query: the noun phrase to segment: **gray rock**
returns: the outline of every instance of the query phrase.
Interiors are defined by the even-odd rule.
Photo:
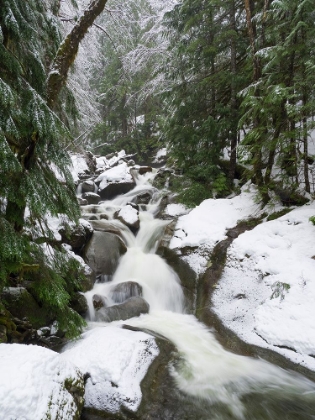
[[[102,296],[98,294],[94,294],[92,298],[93,307],[96,309],[101,309],[99,308],[107,307],[107,300],[105,296]]]
[[[114,217],[118,219],[132,231],[135,232],[139,229],[140,225],[139,215],[139,211],[129,204],[123,207],[122,208],[122,209],[115,213]],[[131,214],[134,216],[134,220],[131,222],[128,218],[129,214]],[[125,214],[124,211],[128,211]]]
[[[142,287],[136,282],[131,281],[127,281],[127,282],[120,283],[115,286],[111,291],[111,296],[112,300],[116,303],[121,303],[125,301],[131,297],[138,296],[142,296]]]
[[[88,306],[86,298],[82,293],[78,292],[76,292],[71,298],[70,305],[72,308],[73,309],[81,315],[85,315],[86,314],[88,310]]]
[[[141,166],[138,170],[139,174],[142,175],[149,172],[152,172],[152,167],[148,166]]]
[[[79,249],[83,247],[89,240],[93,233],[93,227],[89,223],[83,222],[79,222],[79,225],[64,224],[59,230],[60,235],[62,236],[62,241],[71,246],[74,250]]]
[[[101,213],[99,216],[101,220],[108,220],[109,218],[109,216],[105,213]]]
[[[82,183],[82,191],[83,193],[90,192],[94,192],[96,187],[95,183],[91,180],[87,180]]]
[[[95,220],[91,221],[91,225],[92,225],[94,230],[96,231],[105,232],[111,233],[116,235],[120,237],[121,233],[120,229],[109,221],[105,220],[107,219],[103,219],[101,220]]]
[[[106,232],[94,231],[91,239],[84,249],[83,254],[84,261],[92,268],[96,275],[104,274],[109,275],[113,274],[117,267],[119,258],[128,250],[122,240],[117,235]]]
[[[80,197],[77,198],[79,205],[84,206],[88,205],[88,201],[87,200]]]
[[[196,286],[198,283],[198,277],[197,275],[187,262],[178,255],[177,255],[175,251],[168,248],[160,246],[158,250],[158,254],[162,256],[171,267],[172,267],[179,277],[181,281],[181,285],[185,296],[185,302],[186,310],[191,313],[194,313],[195,308],[196,290]]]
[[[137,297],[132,297],[128,299],[124,302],[120,304],[105,308],[102,308],[96,312],[96,321],[111,322],[117,320],[124,320],[144,314],[149,312],[149,305],[141,296],[135,296]]]
[[[134,199],[134,203],[139,204],[148,204],[150,201],[152,197],[152,194],[149,192],[145,192],[138,194]]]
[[[99,193],[102,200],[110,200],[117,196],[124,194],[130,191],[136,186],[135,182],[130,181],[127,181],[123,182],[111,183],[105,186],[105,188],[99,190]]]
[[[89,221],[93,221],[98,220],[98,217],[95,215],[90,215],[87,220]]]
[[[82,198],[87,200],[88,202],[88,204],[98,204],[101,199],[100,195],[97,194],[93,192],[86,192],[82,194]]]
[[[48,324],[50,320],[49,316],[45,309],[40,307],[33,297],[25,288],[21,287],[10,287],[4,289],[0,296],[0,298],[5,304],[6,309],[15,317],[19,319],[27,318],[34,328],[39,328]]]

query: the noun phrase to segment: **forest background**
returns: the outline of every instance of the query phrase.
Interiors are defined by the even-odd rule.
[[[217,0],[168,1],[132,0],[125,2],[114,0],[74,1],[2,0],[0,4],[0,229],[2,236],[0,247],[0,287],[27,283],[37,301],[58,320],[61,328],[66,328],[69,335],[75,335],[83,324],[81,317],[68,306],[72,295],[78,288],[81,273],[78,262],[56,243],[47,222],[47,216],[61,216],[76,222],[80,214],[73,181],[69,169],[69,153],[87,150],[99,155],[123,149],[145,163],[159,149],[167,147],[170,163],[183,173],[178,185],[172,185],[180,200],[192,206],[209,197],[223,197],[237,191],[239,185],[250,180],[258,186],[261,201],[265,204],[276,196],[286,205],[304,204],[314,192],[314,150],[310,148],[314,138],[315,28],[315,9],[312,0],[229,0],[223,3]]]

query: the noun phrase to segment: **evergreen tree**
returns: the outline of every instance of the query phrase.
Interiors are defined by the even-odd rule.
[[[156,147],[158,140],[156,135],[158,122],[162,112],[161,100],[152,86],[148,87],[156,72],[155,68],[159,45],[157,41],[158,34],[152,33],[158,11],[151,6],[149,0],[144,0],[140,2],[130,2],[122,8],[119,1],[113,1],[109,4],[114,11],[106,21],[100,23],[104,31],[102,35],[102,50],[103,62],[101,74],[99,68],[95,68],[95,84],[100,93],[99,100],[102,111],[102,123],[97,126],[94,132],[94,142],[98,152],[107,153],[122,148],[129,153],[137,153],[138,159],[146,159]]]
[[[32,291],[40,304],[47,307],[69,334],[73,334],[83,322],[79,316],[68,307],[71,292],[78,286],[76,276],[72,273],[79,268],[75,260],[68,262],[63,249],[53,248],[54,240],[53,235],[45,225],[46,215],[56,216],[62,213],[72,220],[77,220],[79,213],[73,181],[69,169],[69,157],[65,151],[65,145],[70,141],[70,134],[64,122],[69,112],[67,103],[72,101],[72,96],[65,84],[69,69],[74,60],[80,42],[95,18],[105,7],[106,0],[93,1],[66,38],[62,42],[57,14],[60,6],[60,1],[20,0],[5,0],[0,3],[0,227],[2,238],[0,246],[0,288],[7,284],[10,276],[17,277],[20,284],[26,279],[33,280]],[[66,283],[65,279],[72,272]]]
[[[167,36],[171,39],[170,48],[173,58],[170,62],[169,71],[173,84],[169,97],[171,108],[170,116],[168,120],[168,135],[173,155],[185,172],[194,179],[208,184],[212,188],[222,193],[231,185],[235,174],[236,158],[236,146],[238,138],[239,102],[237,93],[246,81],[247,74],[242,65],[246,49],[241,37],[235,0],[224,3],[215,0],[209,1],[196,0],[179,3],[166,17]],[[225,174],[220,167],[220,160],[226,147],[230,148],[230,170]]]
[[[254,178],[259,186],[265,201],[269,200],[268,189],[275,188],[274,181],[282,186],[294,190],[303,182],[303,173],[306,191],[310,191],[307,162],[308,158],[307,146],[309,134],[313,127],[312,118],[314,114],[314,84],[313,73],[308,70],[314,66],[313,60],[314,40],[314,8],[311,1],[283,1],[266,2],[248,8],[247,13],[248,30],[251,47],[253,64],[253,83],[247,87],[243,93],[243,100],[242,107],[243,113],[241,122],[247,133],[243,143],[251,153]],[[275,165],[282,170],[273,176],[273,169]],[[305,163],[301,167],[301,159]]]

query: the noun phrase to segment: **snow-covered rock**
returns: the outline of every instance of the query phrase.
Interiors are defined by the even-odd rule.
[[[128,181],[130,182],[132,181],[132,177],[130,173],[130,169],[127,164],[126,162],[122,162],[122,163],[110,169],[106,170],[96,178],[95,182],[100,184],[99,185],[100,190],[104,189],[110,182],[124,182]]]
[[[126,204],[128,205],[123,206],[120,211],[119,210],[116,217],[123,223],[131,229],[134,230],[138,229],[140,225],[139,215],[139,211],[134,207],[132,205]]]
[[[87,380],[85,394],[85,407],[112,413],[119,412],[121,405],[135,412],[140,404],[142,396],[140,384],[153,360],[160,353],[153,337],[142,332],[135,332],[112,326],[95,328],[83,334],[81,339],[67,346],[61,356],[64,360],[73,362],[84,373],[89,373],[91,377]]]
[[[56,353],[43,347],[18,344],[0,344],[0,399],[1,403],[0,420],[11,420],[15,419],[31,420],[48,418],[52,420],[69,420],[79,418],[83,404],[84,382],[81,373],[70,361],[66,360]]]

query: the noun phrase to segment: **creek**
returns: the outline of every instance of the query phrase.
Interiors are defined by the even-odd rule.
[[[97,212],[108,215],[108,222],[120,231],[128,250],[121,258],[118,266],[110,281],[95,283],[93,290],[86,293],[89,306],[89,319],[91,328],[98,325],[97,319],[92,300],[95,294],[103,297],[108,306],[116,304],[112,299],[111,291],[115,285],[128,281],[137,282],[142,288],[142,296],[150,306],[149,313],[124,321],[125,324],[145,330],[150,330],[165,337],[175,345],[180,355],[180,362],[169,366],[170,372],[178,389],[184,395],[186,400],[191,402],[189,410],[196,408],[196,412],[189,412],[186,416],[177,417],[175,412],[169,419],[192,419],[211,420],[240,419],[257,420],[261,419],[300,420],[315,419],[315,384],[303,376],[292,371],[285,370],[266,361],[232,353],[224,349],[212,331],[198,320],[187,308],[179,277],[163,258],[156,254],[157,247],[169,220],[160,220],[155,217],[160,207],[161,194],[151,186],[152,173],[136,177],[137,186],[130,192],[110,201],[100,202]],[[114,217],[114,213],[128,203],[132,202],[138,195],[149,190],[152,198],[148,205],[140,205],[140,228],[135,236],[126,226]]]

